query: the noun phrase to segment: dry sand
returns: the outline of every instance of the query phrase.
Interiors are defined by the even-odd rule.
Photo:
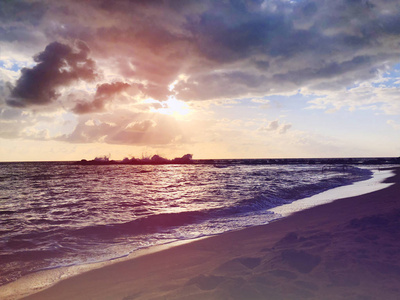
[[[111,265],[64,280],[50,288],[30,296],[25,299],[121,299],[125,300],[138,299],[323,299],[400,299],[400,170],[396,169],[396,176],[389,179],[395,184],[383,190],[360,196],[338,200],[334,202],[299,212],[270,224],[227,233]]]

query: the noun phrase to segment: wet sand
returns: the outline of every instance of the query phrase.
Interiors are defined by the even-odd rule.
[[[66,279],[47,289],[23,299],[119,299],[123,300],[138,299],[294,299],[400,299],[400,169],[396,169],[396,176],[389,179],[394,185],[382,190],[359,196],[337,200],[331,203],[311,208],[265,225],[227,233],[110,265]]]

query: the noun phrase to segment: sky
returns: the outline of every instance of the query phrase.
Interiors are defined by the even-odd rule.
[[[220,1],[162,0],[89,0],[85,1],[71,0],[1,0],[0,5],[0,161],[55,161],[89,159],[106,155],[114,160],[158,154],[169,159],[191,153],[195,159],[210,158],[375,157],[400,157],[400,3],[396,0],[340,0],[334,1],[284,0]]]

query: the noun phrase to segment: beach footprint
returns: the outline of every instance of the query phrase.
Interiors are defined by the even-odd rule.
[[[200,275],[195,277],[189,280],[186,284],[187,285],[195,285],[202,290],[212,290],[216,288],[219,284],[225,280],[225,278],[221,276],[207,275],[202,274]]]
[[[261,258],[255,257],[240,257],[242,258],[238,258],[237,261],[249,269],[253,269],[260,265],[261,261]]]
[[[316,266],[320,264],[321,260],[321,256],[314,255],[302,250],[301,250],[288,249],[281,252],[281,256],[284,262],[288,264],[288,265],[296,270],[301,273],[308,273],[312,271]]]
[[[251,270],[252,270],[261,264],[262,259],[258,257],[240,257],[226,262],[219,266],[215,271],[218,273],[241,273],[245,272],[246,273]]]

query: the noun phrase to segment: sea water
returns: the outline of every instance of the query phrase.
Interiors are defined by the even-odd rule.
[[[267,223],[282,216],[271,209],[335,188],[370,178],[372,173],[369,169],[348,166],[325,168],[319,165],[251,165],[241,164],[237,161],[222,168],[209,164],[140,166],[136,165],[78,165],[71,163],[0,163],[0,284],[5,284],[33,272],[48,269],[108,260],[125,256],[139,249],[180,240],[186,240]]]

